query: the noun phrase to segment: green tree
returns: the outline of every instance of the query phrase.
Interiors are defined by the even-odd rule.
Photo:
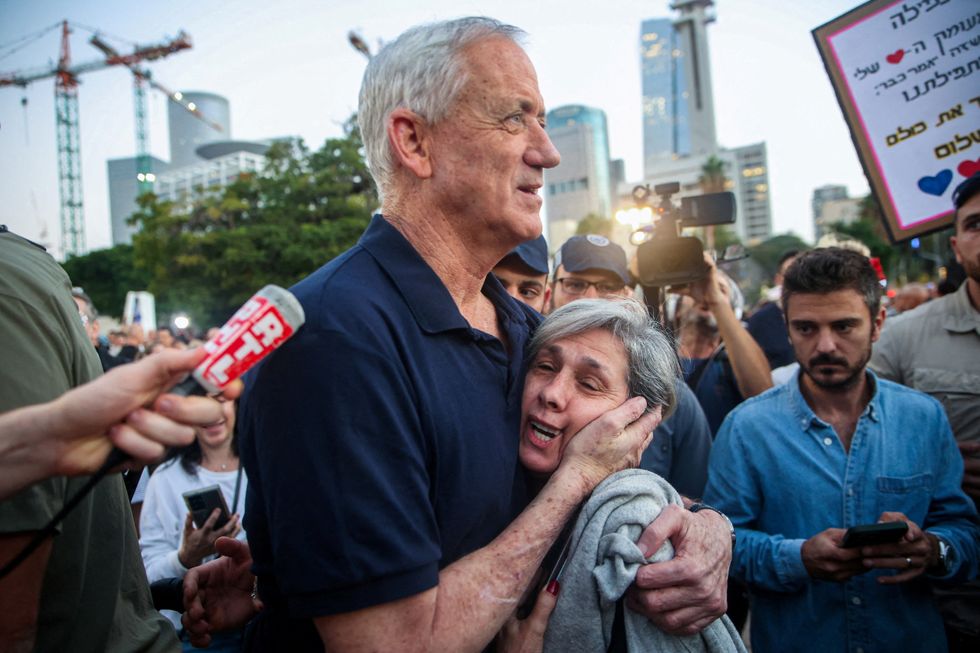
[[[312,152],[300,141],[278,142],[267,151],[265,168],[258,174],[242,174],[237,181],[216,192],[201,192],[185,203],[163,202],[150,193],[141,197],[133,221],[142,228],[134,238],[135,264],[149,276],[149,290],[156,295],[158,312],[163,315],[186,311],[200,328],[221,323],[255,291],[268,283],[289,287],[353,245],[366,227],[378,200],[364,160],[360,137],[353,118],[346,124],[344,137],[328,139],[320,149]]]
[[[749,256],[759,264],[770,277],[775,274],[778,260],[783,253],[790,249],[805,250],[810,247],[807,243],[794,234],[789,233],[771,237],[757,245],[747,248]]]
[[[878,257],[889,280],[896,285],[903,285],[909,281],[926,281],[938,278],[938,269],[943,263],[952,260],[953,256],[947,240],[952,233],[952,228],[919,237],[920,248],[913,248],[910,242],[892,244],[885,228],[882,210],[875,197],[870,194],[861,200],[858,220],[847,224],[837,223],[830,225],[830,229],[836,233],[858,240],[868,247],[873,257]]]
[[[132,245],[118,245],[111,248],[93,251],[84,255],[69,257],[63,265],[74,285],[82,287],[92,300],[100,313],[117,317],[122,316],[126,293],[133,290],[146,290],[149,284],[149,277],[144,270],[137,269],[134,263],[134,249]]]
[[[576,235],[585,235],[592,234],[601,235],[611,239],[612,233],[613,223],[610,218],[601,216],[594,213],[590,213],[577,223]]]

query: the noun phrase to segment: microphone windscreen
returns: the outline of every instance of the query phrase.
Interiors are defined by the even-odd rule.
[[[211,394],[217,393],[229,383],[238,378],[295,333],[305,321],[305,314],[300,303],[289,291],[274,285],[267,285],[246,302],[219,331],[218,335],[204,345],[209,356],[195,368],[192,377]]]

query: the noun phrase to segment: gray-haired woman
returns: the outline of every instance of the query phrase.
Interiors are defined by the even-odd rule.
[[[649,316],[646,307],[632,299],[607,299],[573,301],[552,313],[538,328],[530,344],[522,405],[519,456],[524,467],[543,482],[559,466],[564,450],[573,435],[602,414],[634,396],[645,397],[649,411],[661,407],[665,419],[676,403],[675,384],[681,370],[672,338]],[[524,622],[513,619],[504,629],[498,646],[501,651],[606,651],[617,638],[624,650],[693,651],[745,651],[738,634],[724,616],[696,635],[678,638],[661,632],[644,618],[626,611],[620,631],[613,628],[617,601],[631,584],[640,565],[672,558],[674,552],[669,542],[648,557],[634,544],[643,530],[667,504],[682,504],[679,494],[659,476],[642,470],[624,470],[603,481],[584,505],[573,530],[560,583],[552,582],[539,596],[534,610]]]

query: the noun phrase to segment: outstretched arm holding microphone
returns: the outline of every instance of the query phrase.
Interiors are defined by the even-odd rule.
[[[102,464],[114,446],[140,463],[150,462],[161,457],[167,447],[187,445],[194,437],[193,425],[206,425],[222,419],[220,404],[209,397],[180,396],[166,392],[207,357],[205,349],[185,351],[165,351],[132,364],[120,367],[49,402],[17,409],[0,415],[0,500],[37,481],[51,476],[71,476],[94,473]],[[241,391],[241,382],[233,382],[223,389],[222,394],[229,399],[236,398]]]

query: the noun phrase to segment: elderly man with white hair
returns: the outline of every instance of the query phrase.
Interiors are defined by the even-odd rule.
[[[562,463],[530,504],[517,457],[524,349],[541,316],[510,299],[490,271],[511,248],[540,235],[543,173],[560,159],[544,128],[545,109],[533,66],[519,44],[522,31],[487,18],[468,18],[411,28],[380,51],[367,66],[357,111],[370,168],[382,196],[381,208],[357,245],[293,288],[307,315],[305,328],[262,364],[248,382],[241,409],[242,458],[250,479],[246,513],[258,595],[265,606],[251,629],[251,640],[262,650],[480,651],[511,615],[536,568],[575,508],[610,473],[635,464],[660,416],[637,397],[623,403],[584,428],[566,448]],[[728,525],[721,515],[675,509],[649,527],[645,542],[653,551],[669,536],[679,548],[676,560],[640,572],[633,600],[671,630],[694,633],[724,611],[724,591],[731,546]],[[199,642],[229,614],[209,606],[215,585],[239,558],[232,555],[220,565],[189,575],[190,617],[185,621]]]

